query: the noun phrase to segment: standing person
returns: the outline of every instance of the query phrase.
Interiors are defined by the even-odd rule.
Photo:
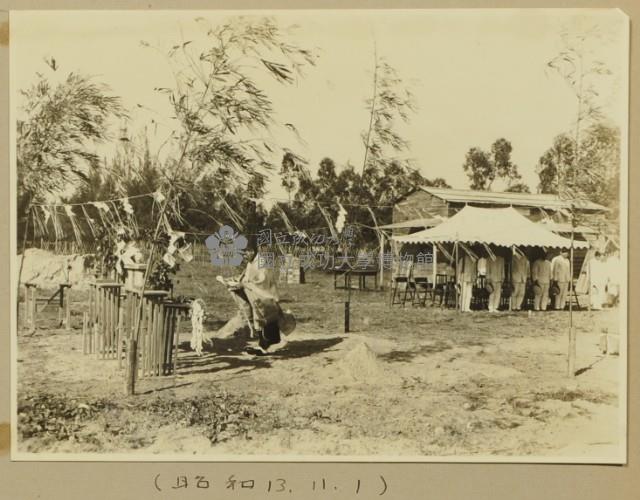
[[[489,259],[487,262],[487,284],[489,292],[488,307],[489,312],[497,312],[500,304],[502,285],[504,278],[504,259],[502,256],[496,255],[494,260]]]
[[[607,287],[609,279],[606,265],[603,256],[600,252],[596,252],[595,257],[591,260],[589,265],[591,293],[590,295],[591,301],[591,310],[600,310],[607,301]]]
[[[470,257],[464,250],[463,256],[458,260],[457,267],[457,282],[460,288],[460,292],[461,310],[466,312],[471,311],[470,307],[472,298],[473,286],[477,276],[477,270],[476,261]]]
[[[562,250],[560,254],[553,258],[551,263],[552,271],[552,280],[557,283],[558,292],[554,297],[554,309],[558,310],[562,310],[565,308],[569,283],[571,279],[570,272],[570,263],[568,257],[569,253],[565,250]]]
[[[604,264],[607,276],[607,283],[606,304],[609,306],[613,306],[617,305],[619,301],[620,288],[621,278],[620,280],[621,268],[619,252],[617,250],[605,260]]]
[[[547,253],[542,255],[533,263],[531,271],[534,288],[534,311],[547,310],[549,302],[549,289],[552,277],[550,255]]]
[[[511,304],[512,310],[518,311],[521,310],[524,300],[526,283],[530,273],[530,264],[527,257],[514,252],[512,258],[511,282],[512,282],[512,296]]]
[[[487,258],[483,256],[482,256],[478,259],[477,264],[477,269],[478,277],[487,277],[488,262]]]

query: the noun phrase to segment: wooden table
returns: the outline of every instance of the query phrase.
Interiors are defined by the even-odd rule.
[[[341,288],[351,288],[351,279],[354,275],[358,277],[358,290],[366,290],[366,276],[374,276],[374,281],[377,279],[378,271],[377,269],[369,268],[357,268],[353,269],[349,267],[342,266],[340,267],[334,267],[333,271],[334,275],[334,289]],[[344,276],[344,286],[338,287],[338,276]]]

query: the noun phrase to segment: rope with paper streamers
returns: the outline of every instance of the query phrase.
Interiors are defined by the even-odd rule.
[[[64,231],[59,217],[58,208],[62,207],[64,213],[69,220],[74,238],[78,244],[82,246],[82,240],[86,233],[78,223],[81,218],[94,239],[98,236],[97,224],[111,231],[116,231],[120,228],[126,227],[132,236],[139,236],[140,232],[131,201],[135,199],[150,197],[154,200],[152,207],[152,215],[155,211],[156,205],[162,203],[166,197],[159,191],[147,193],[98,201],[90,201],[81,203],[53,204],[36,203],[32,205],[33,228],[35,236],[42,237],[50,234],[48,226],[51,220],[56,240],[61,240],[65,238]],[[345,225],[347,214],[346,206],[365,207],[371,212],[371,207],[392,207],[388,205],[368,205],[337,202],[338,214],[335,224],[325,207],[314,201],[327,223],[327,227],[332,236],[337,238]],[[234,209],[219,191],[204,190],[194,186],[194,190],[203,192],[218,194],[220,206],[239,230],[244,228],[246,221],[238,211]],[[291,233],[297,232],[280,203],[275,204],[285,225]],[[180,212],[179,197],[175,197],[172,206],[172,214],[175,221],[186,223]],[[266,200],[273,200],[284,201],[284,199],[275,197],[262,197]],[[80,207],[82,214],[77,214],[73,211],[73,207]],[[93,217],[86,208],[91,207],[96,212]]]

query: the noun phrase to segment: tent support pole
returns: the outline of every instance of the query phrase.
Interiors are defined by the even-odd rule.
[[[436,279],[437,277],[437,246],[434,242],[432,245],[432,252],[433,256],[432,263],[432,283],[435,290]]]
[[[459,287],[462,288],[461,277],[459,274],[458,264],[459,260],[458,253],[458,241],[456,240],[454,245],[455,261],[455,266],[454,266],[456,278],[455,294],[456,300],[456,309],[461,312],[461,303],[459,291]]]
[[[509,311],[512,311],[513,295],[514,289],[513,291],[512,273],[512,269],[515,251],[514,253],[514,247],[512,244],[511,249],[511,258],[509,264],[509,282],[510,284],[509,289],[511,290],[509,300]]]

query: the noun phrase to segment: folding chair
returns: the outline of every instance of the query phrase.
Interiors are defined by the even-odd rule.
[[[403,308],[406,303],[407,299],[409,299],[413,302],[415,295],[415,288],[409,280],[409,276],[396,276],[393,280],[393,289],[392,294],[391,305],[401,304]]]
[[[413,284],[414,291],[414,295],[412,301],[412,305],[419,305],[423,307],[426,306],[426,302],[428,297],[433,295],[433,288],[427,277],[414,277]]]
[[[570,289],[568,292],[567,308],[569,303],[573,304],[572,305],[572,308],[578,310],[582,310],[582,306],[580,303],[576,289],[575,284],[575,280],[571,284]]]
[[[437,299],[440,307],[446,307],[455,306],[455,277],[444,274],[436,274],[436,282],[433,284],[431,293],[432,301],[432,305],[435,305]]]
[[[486,276],[479,276],[476,280],[474,284],[472,293],[471,310],[480,310],[488,308],[488,297],[489,295],[486,289]]]
[[[534,308],[535,295],[534,290],[533,283],[531,279],[527,279],[527,282],[525,286],[525,294],[523,304],[523,310],[533,310]]]
[[[410,261],[407,266],[403,266],[404,263],[401,262],[392,281],[393,286],[392,290],[391,305],[401,304],[404,307],[408,298],[413,302],[415,295],[415,287],[412,281],[412,267]]]
[[[500,303],[499,310],[509,310],[511,301],[512,287],[510,281],[505,280],[502,284]]]

